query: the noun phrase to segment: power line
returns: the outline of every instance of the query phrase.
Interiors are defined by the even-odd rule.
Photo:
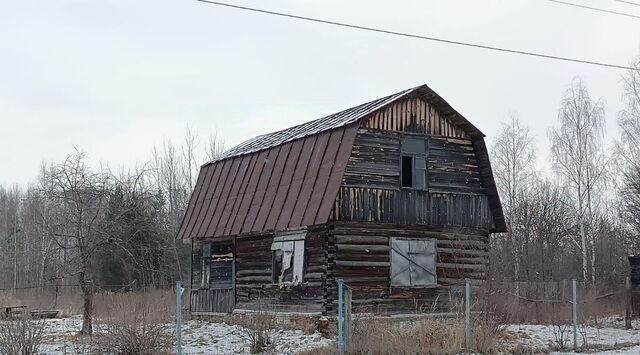
[[[640,6],[640,3],[633,2],[629,1],[621,0],[613,0],[617,2],[633,5],[636,6]]]
[[[594,7],[578,4],[563,1],[557,0],[545,0],[547,1],[559,4],[576,7],[590,10],[595,11],[627,17],[640,19],[640,16],[632,14],[621,12],[609,10],[601,8]],[[627,1],[615,0],[618,1],[625,2]]]
[[[640,70],[629,66],[587,60],[558,56],[546,54],[486,45],[452,40],[428,36],[407,33],[364,26],[316,18],[255,8],[214,1],[208,0],[195,0],[200,2],[225,7],[254,12],[302,20],[331,25],[399,36],[456,45],[509,53],[548,59],[592,65],[613,68],[631,70]]]

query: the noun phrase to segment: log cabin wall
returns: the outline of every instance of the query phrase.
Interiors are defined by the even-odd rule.
[[[392,105],[372,115],[361,123],[334,207],[333,219],[339,221],[358,221],[382,223],[432,225],[479,228],[488,230],[494,227],[489,200],[481,177],[474,145],[469,137],[446,118],[439,115],[435,109],[418,98],[411,98]],[[417,135],[427,139],[427,174],[428,188],[424,190],[400,188],[401,143],[404,135]]]
[[[448,119],[420,98],[409,98],[375,113],[361,122],[334,207],[333,222],[328,243],[327,304],[325,312],[333,315],[336,310],[337,291],[336,280],[341,277],[353,290],[354,308],[364,312],[391,313],[449,311],[461,295],[461,287],[467,277],[473,280],[484,280],[488,261],[488,235],[494,224],[488,196],[478,164],[478,156],[471,138]],[[431,287],[391,287],[390,242],[393,237],[436,239],[435,259],[436,284]],[[427,189],[401,188],[401,162],[403,137],[424,137],[427,142]]]
[[[273,234],[263,234],[240,236],[236,236],[236,262],[235,267],[236,283],[236,309],[294,312],[322,312],[324,308],[325,294],[326,248],[328,237],[328,227],[324,226],[309,228],[305,241],[304,270],[303,283],[293,286],[283,286],[273,282],[273,271],[271,245],[274,238]]]
[[[395,226],[368,223],[364,224],[335,222],[332,227],[328,242],[327,304],[325,312],[334,315],[337,311],[337,289],[336,280],[342,278],[353,291],[353,302],[354,312],[371,312],[380,314],[397,313],[450,312],[461,299],[464,279],[469,278],[477,282],[485,279],[488,262],[488,237],[485,231],[472,229]],[[436,239],[436,248],[437,286],[426,288],[412,288],[390,287],[390,241],[391,237],[427,238]]]

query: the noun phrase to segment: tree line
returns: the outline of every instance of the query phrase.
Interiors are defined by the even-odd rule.
[[[514,114],[504,123],[491,148],[491,160],[507,223],[508,232],[491,236],[490,277],[518,281],[556,281],[576,278],[589,286],[606,287],[620,284],[628,273],[628,256],[639,252],[640,242],[640,57],[633,62],[634,70],[629,70],[624,77],[622,93],[625,108],[615,117],[621,134],[608,148],[605,139],[606,119],[604,100],[592,98],[584,81],[578,78],[574,79],[562,96],[556,124],[548,129],[548,139],[551,152],[551,171],[546,173],[535,170],[536,157],[535,140],[525,122]]]
[[[83,333],[92,333],[91,312],[95,289],[118,289],[125,285],[136,287],[167,285],[178,279],[188,279],[190,268],[190,246],[174,240],[202,163],[216,159],[223,151],[223,142],[214,135],[204,142],[188,129],[179,145],[167,140],[154,148],[149,161],[134,168],[115,172],[108,167],[90,167],[85,152],[75,151],[60,162],[42,164],[38,177],[25,188],[0,185],[0,289],[16,289],[45,285],[80,285],[84,298]],[[491,160],[509,231],[491,236],[489,278],[514,281],[557,281],[576,277],[590,286],[618,285],[628,272],[627,256],[636,252],[640,246],[640,57],[633,62],[636,69],[626,73],[622,91],[625,107],[616,118],[621,131],[612,147],[606,149],[604,100],[591,98],[585,81],[575,79],[563,95],[556,124],[547,131],[551,152],[551,172],[545,173],[536,170],[535,140],[525,122],[514,114],[504,123],[491,147]]]
[[[191,130],[187,129],[184,141],[178,144],[166,140],[154,149],[150,161],[132,169],[115,172],[107,167],[94,168],[89,165],[87,153],[76,150],[60,162],[42,164],[38,178],[25,188],[0,186],[0,269],[0,288],[5,290],[38,287],[44,285],[56,286],[78,285],[82,291],[84,303],[83,333],[92,333],[91,315],[93,296],[97,289],[110,290],[119,289],[126,285],[135,288],[170,284],[177,279],[188,279],[190,268],[190,246],[176,241],[175,236],[185,210],[201,164],[217,158],[223,150],[223,143],[214,134],[203,144]]]

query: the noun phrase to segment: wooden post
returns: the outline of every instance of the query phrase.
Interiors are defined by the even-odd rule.
[[[632,313],[632,299],[631,284],[630,277],[626,277],[625,290],[625,301],[626,306],[625,317],[625,329],[631,329],[632,327],[631,321]]]

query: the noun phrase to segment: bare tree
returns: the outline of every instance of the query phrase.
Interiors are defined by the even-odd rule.
[[[212,161],[217,160],[221,156],[225,149],[225,144],[223,140],[221,140],[216,131],[210,135],[209,135],[205,149],[205,161]]]
[[[603,182],[607,161],[603,147],[605,119],[604,105],[601,100],[595,101],[590,98],[586,87],[582,81],[576,79],[565,93],[559,113],[558,118],[560,126],[549,131],[553,165],[556,174],[560,177],[571,193],[578,226],[582,259],[582,275],[585,281],[589,280],[589,255],[591,255],[591,284],[596,282],[596,265],[595,241],[593,235],[589,238],[589,225],[594,215],[594,204],[597,192],[596,187]]]
[[[76,151],[59,164],[55,164],[46,170],[42,178],[43,193],[50,202],[56,205],[56,216],[57,223],[51,225],[51,235],[58,246],[68,251],[70,259],[66,262],[73,267],[70,271],[70,275],[77,275],[83,296],[83,321],[81,334],[92,334],[93,303],[94,285],[93,271],[94,256],[97,250],[103,245],[110,242],[107,234],[101,231],[108,200],[110,179],[109,175],[103,172],[93,172],[86,165],[86,157],[84,153]]]
[[[510,116],[508,123],[503,123],[501,130],[492,146],[491,155],[496,181],[503,203],[507,225],[507,237],[511,244],[511,249],[513,256],[513,273],[516,280],[520,279],[520,263],[522,256],[522,244],[518,237],[517,230],[513,225],[514,219],[519,219],[515,214],[520,210],[516,208],[526,196],[529,182],[534,171],[535,157],[534,141],[530,134],[529,129],[523,126],[515,113]],[[517,295],[520,289],[516,288]]]
[[[86,154],[77,151],[58,164],[43,164],[36,184],[25,188],[18,186],[0,187],[0,252],[4,257],[0,259],[0,288],[17,290],[16,297],[20,297],[24,286],[34,292],[46,292],[48,286],[80,284],[82,290],[84,319],[82,333],[92,333],[93,289],[126,284],[157,286],[170,283],[177,278],[188,277],[181,272],[190,259],[190,247],[175,242],[175,234],[205,154],[219,154],[223,146],[216,135],[211,136],[207,145],[200,145],[194,132],[188,129],[185,138],[177,146],[166,140],[154,152],[153,161],[135,169],[125,170],[116,175],[106,168],[90,169],[86,164]]]
[[[640,248],[640,126],[640,56],[633,61],[632,65],[635,69],[627,72],[624,82],[623,98],[626,104],[625,109],[621,111],[618,119],[621,135],[618,147],[618,155],[622,169],[622,211],[624,219],[631,228],[633,235],[632,242],[636,248]],[[638,252],[637,249],[631,252]]]
[[[186,199],[188,198],[187,183],[185,179],[186,175],[183,170],[184,164],[181,158],[180,149],[175,146],[170,140],[164,140],[160,149],[154,147],[153,155],[154,167],[156,174],[156,180],[159,190],[163,192],[167,201],[167,213],[169,217],[169,224],[172,231],[177,231],[183,208],[186,204]]]
[[[187,128],[185,135],[184,142],[181,148],[182,156],[182,167],[181,169],[186,187],[189,192],[193,191],[193,187],[198,172],[199,164],[196,157],[196,152],[199,144],[197,136],[190,128]]]
[[[203,161],[202,155],[198,153],[199,141],[197,135],[187,128],[183,144],[176,146],[171,140],[164,140],[161,148],[153,147],[153,167],[156,173],[157,188],[165,194],[167,201],[167,209],[171,230],[176,233],[187,205],[192,190],[195,184],[200,166]],[[207,141],[204,154],[207,159],[216,159],[222,152],[224,145],[215,133]]]

